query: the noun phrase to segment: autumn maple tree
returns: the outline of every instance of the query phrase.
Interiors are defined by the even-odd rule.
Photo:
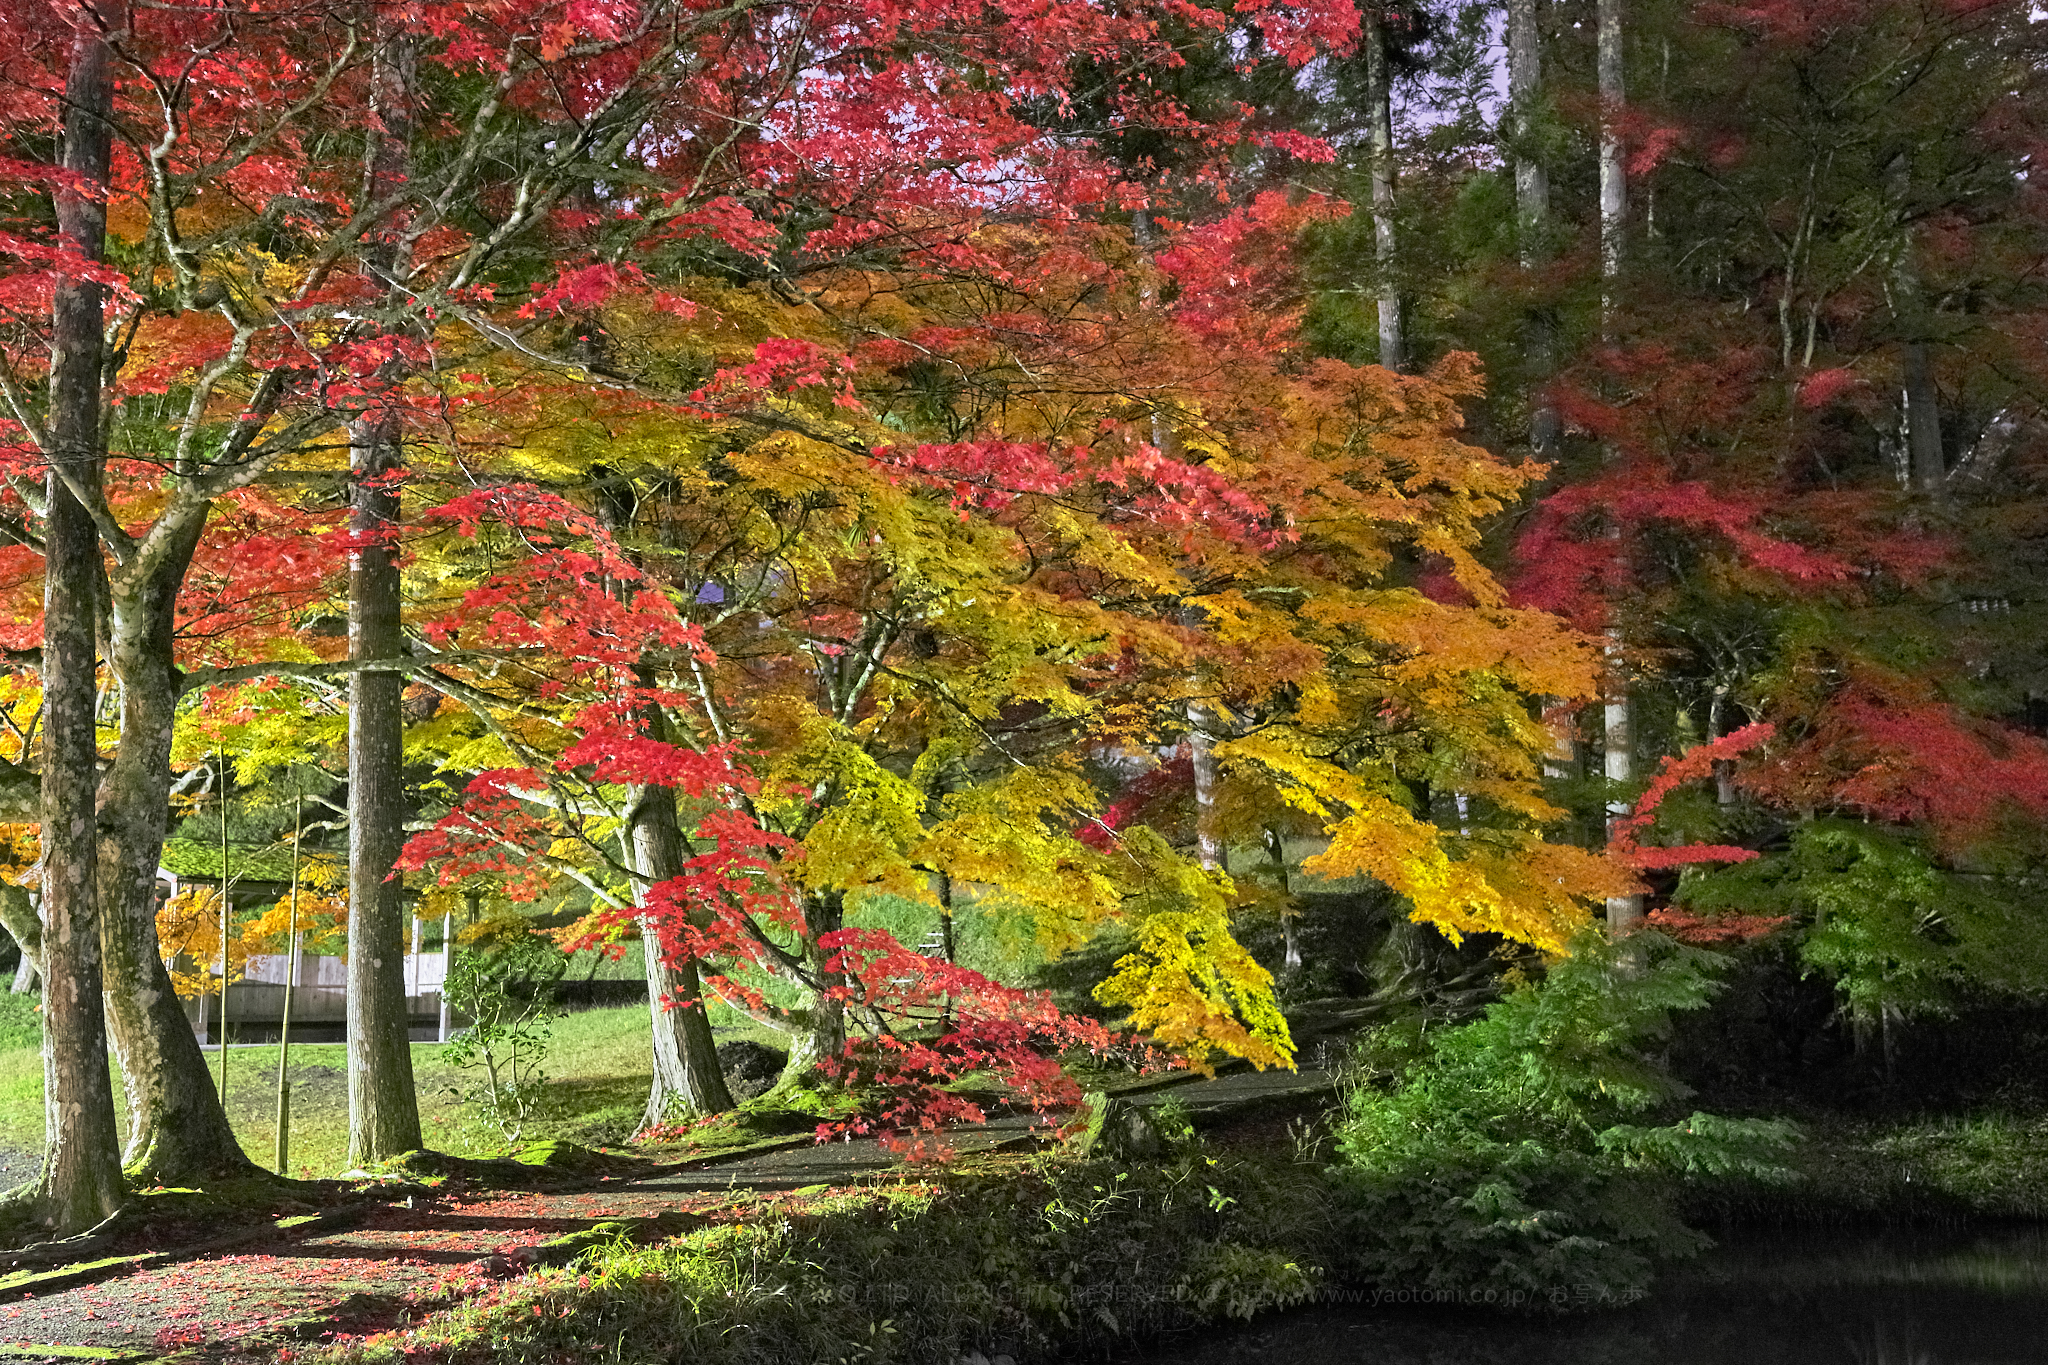
[[[788,295],[835,258],[918,249],[961,250],[979,221],[1075,212],[1138,192],[1093,155],[1090,132],[1051,127],[1035,113],[1067,96],[1076,51],[1143,66],[1178,60],[1147,14],[1072,4],[998,22],[979,7],[515,5],[376,6],[232,15],[201,6],[135,10],[19,4],[10,12],[9,203],[7,305],[18,324],[6,368],[21,513],[32,520],[77,506],[80,574],[48,621],[86,624],[94,563],[108,576],[104,661],[119,681],[124,716],[100,795],[99,871],[87,853],[73,882],[101,888],[78,920],[105,943],[114,1039],[130,1092],[130,1166],[166,1182],[239,1162],[162,970],[149,904],[182,698],[249,677],[403,672],[387,558],[400,472],[425,454],[469,472],[481,457],[444,438],[450,417],[546,370],[682,402],[700,383],[676,373],[603,374],[573,319],[625,292],[665,315],[689,315],[697,304],[659,283],[678,263],[736,273]],[[274,645],[292,623],[290,595],[259,613],[270,632],[189,636],[187,576],[204,557],[216,508],[273,509],[288,524],[308,505],[270,490],[345,485],[358,512],[350,536],[311,539],[356,561],[353,657],[326,661]],[[366,1057],[353,1141],[358,1157],[382,1156],[411,1132],[404,1068]],[[1263,9],[1249,20],[1290,61],[1347,38],[1356,20],[1348,4]],[[393,852],[358,806],[358,932],[374,941],[391,929],[387,880],[373,865]],[[357,685],[358,753],[393,752],[391,684]],[[89,780],[78,720],[44,727],[70,757],[41,769],[48,782]],[[53,306],[77,330],[98,307],[112,348],[101,365],[51,322]],[[1115,124],[1183,119],[1170,105],[1120,93],[1108,106]],[[392,1027],[375,991],[357,997],[366,1044]],[[51,989],[93,995],[88,961],[53,970]],[[33,816],[31,770],[11,771],[18,815]],[[71,845],[49,843],[45,870],[61,881]],[[310,566],[290,586],[309,598],[330,588]],[[374,812],[387,830],[396,808],[386,782]],[[46,503],[24,480],[59,471]],[[61,114],[78,123],[49,157]],[[78,469],[51,457],[81,440]],[[58,98],[74,76],[93,98]],[[785,350],[758,363],[813,363]]]
[[[1273,360],[1297,304],[1284,244],[1305,218],[1334,208],[1268,196],[1199,228],[1173,229],[1149,262],[1122,223],[991,235],[982,250],[1004,264],[1000,315],[977,313],[956,259],[933,281],[910,268],[827,276],[818,311],[862,340],[858,367],[836,364],[824,322],[735,297],[720,311],[749,328],[803,326],[805,336],[747,342],[700,392],[694,421],[612,397],[522,438],[526,457],[571,467],[605,457],[597,514],[550,496],[494,491],[441,508],[487,570],[426,633],[453,651],[531,644],[535,658],[484,677],[451,653],[444,689],[473,707],[464,765],[486,768],[407,861],[448,878],[522,875],[536,894],[551,874],[586,879],[602,903],[592,933],[637,919],[659,952],[712,965],[711,989],[791,1036],[791,1077],[843,1053],[851,1029],[886,1072],[905,1064],[889,1040],[921,1008],[953,1025],[915,1064],[1022,1056],[1015,996],[863,927],[862,901],[883,895],[936,905],[968,886],[983,909],[1027,912],[1044,947],[1059,952],[1121,923],[1135,944],[1097,994],[1154,1039],[1198,1060],[1221,1053],[1284,1065],[1293,1052],[1266,973],[1235,940],[1233,882],[1118,799],[1121,779],[1204,711],[1220,719],[1210,747],[1252,829],[1290,809],[1331,840],[1320,867],[1387,878],[1429,923],[1559,947],[1583,919],[1583,899],[1629,883],[1627,870],[1545,837],[1537,765],[1547,739],[1532,698],[1588,692],[1590,646],[1554,617],[1512,608],[1471,551],[1482,525],[1532,477],[1459,440],[1457,401],[1477,391],[1467,364],[1408,379],[1331,362],[1297,371]],[[672,786],[696,808],[692,855],[677,876],[628,896],[616,844],[636,788]],[[702,341],[703,323],[612,309],[580,320],[623,368]],[[1399,554],[1439,555],[1456,590],[1440,601],[1385,579]],[[1472,819],[1450,830],[1414,813],[1407,783],[1457,783]],[[604,591],[605,633],[563,604]],[[1165,278],[1175,285],[1172,309],[1130,307]],[[1243,838],[1246,824],[1216,815],[1218,838]],[[491,528],[519,519],[523,548]],[[1013,1030],[992,1055],[986,1030]]]

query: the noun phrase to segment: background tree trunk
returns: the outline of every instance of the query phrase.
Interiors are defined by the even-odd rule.
[[[1912,176],[1909,156],[1901,151],[1887,164],[1887,178],[1901,224],[1901,240],[1892,285],[1894,323],[1899,333],[1909,481],[1915,491],[1938,494],[1946,485],[1947,469],[1937,386],[1928,335],[1928,315],[1914,258],[1915,236],[1912,225]]]
[[[1625,97],[1621,0],[1596,0],[1597,74],[1601,110],[1598,168],[1601,275],[1601,317],[1603,338],[1613,339],[1626,251],[1627,196],[1625,154],[1619,120]],[[1605,771],[1609,784],[1623,786],[1634,781],[1634,699],[1626,667],[1625,639],[1618,624],[1609,624],[1605,648],[1607,671],[1603,712]],[[1631,932],[1644,917],[1644,896],[1637,894],[1608,898],[1606,912],[1610,935],[1620,936]],[[1606,806],[1609,836],[1633,812],[1630,800],[1611,797]],[[1617,528],[1617,535],[1626,536],[1626,528]]]
[[[790,1012],[800,1027],[792,1034],[788,1060],[778,1086],[800,1080],[819,1065],[843,1053],[846,1043],[846,1009],[844,1000],[833,993],[846,985],[843,973],[826,970],[830,955],[817,944],[820,937],[844,926],[843,894],[834,890],[805,896],[804,948],[812,977],[820,986],[807,993],[809,997]]]
[[[104,356],[104,289],[98,284],[68,278],[58,283],[53,300],[49,438],[52,466],[46,490],[41,846],[42,868],[46,1153],[36,1199],[39,1221],[63,1234],[81,1231],[107,1218],[124,1201],[105,1033],[98,913],[96,825],[96,631],[102,574],[97,530],[58,472],[59,466],[88,487],[97,484],[103,462],[101,391]],[[108,185],[111,149],[109,53],[99,35],[83,27],[74,40],[67,82],[63,134],[63,166],[87,186]],[[55,195],[59,232],[81,255],[101,260],[105,241],[105,200],[60,187]]]
[[[1396,285],[1395,163],[1391,111],[1392,68],[1385,29],[1386,14],[1368,5],[1363,45],[1367,71],[1371,159],[1370,184],[1375,236],[1375,263],[1378,274],[1379,363],[1384,369],[1400,372],[1407,364],[1399,291]]]
[[[0,926],[4,926],[19,949],[20,957],[16,973],[15,993],[25,993],[27,987],[24,982],[36,979],[42,952],[42,932],[40,920],[30,892],[26,888],[10,884],[0,884]]]
[[[1533,271],[1548,254],[1549,192],[1547,173],[1537,146],[1536,116],[1542,100],[1541,40],[1537,0],[1507,0],[1507,28],[1509,95],[1508,120],[1516,190],[1518,255],[1524,271]],[[1529,420],[1531,450],[1536,460],[1549,461],[1557,455],[1562,425],[1553,404],[1541,392],[1553,365],[1555,326],[1548,307],[1538,307],[1528,315],[1526,356],[1531,396]]]
[[[1911,476],[1914,488],[1920,492],[1939,493],[1946,485],[1947,468],[1943,447],[1939,401],[1930,348],[1924,336],[1917,331],[1902,343],[1902,362]],[[1924,319],[1915,317],[1907,325],[1917,328],[1924,325]]]
[[[1627,195],[1625,150],[1619,122],[1626,97],[1622,0],[1596,0],[1598,94],[1601,108],[1598,165],[1603,331],[1611,336],[1625,254]]]
[[[1214,748],[1217,732],[1225,723],[1218,708],[1203,702],[1190,702],[1187,708],[1189,727],[1189,744],[1195,806],[1198,861],[1203,868],[1212,870],[1224,867],[1227,854],[1223,833],[1219,826],[1218,803],[1221,775]]]

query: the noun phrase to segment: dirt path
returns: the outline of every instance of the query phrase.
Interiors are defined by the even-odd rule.
[[[347,1228],[288,1232],[226,1252],[202,1255],[82,1286],[0,1302],[0,1360],[148,1360],[177,1348],[197,1348],[215,1359],[259,1359],[284,1343],[389,1329],[529,1267],[540,1243],[610,1220],[678,1213],[715,1217],[744,1216],[739,1196],[892,1178],[905,1169],[900,1159],[871,1138],[823,1145],[799,1145],[737,1158],[707,1158],[562,1192],[430,1197],[371,1207]],[[1129,1096],[1149,1104],[1173,1093],[1195,1117],[1253,1110],[1262,1103],[1325,1093],[1329,1082],[1318,1074],[1265,1073],[1163,1085]],[[1034,1121],[1020,1115],[951,1131],[947,1138],[961,1155],[1035,1146]]]

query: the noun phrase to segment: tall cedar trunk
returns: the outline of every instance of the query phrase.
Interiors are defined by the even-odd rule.
[[[351,677],[349,729],[349,909],[346,987],[350,1165],[387,1159],[420,1146],[420,1128],[409,1044],[403,961],[405,942],[400,883],[390,876],[402,843],[404,819],[402,681],[397,673],[364,671]],[[352,465],[358,480],[350,527],[361,540],[352,555],[349,632],[351,659],[394,659],[402,652],[399,575],[394,547],[381,540],[399,520],[397,490],[367,482],[399,465],[396,422],[379,416],[352,424]]]
[[[1603,333],[1611,335],[1613,316],[1618,306],[1618,291],[1625,258],[1625,232],[1627,209],[1626,163],[1620,120],[1626,97],[1622,0],[1596,0],[1597,46],[1597,76],[1601,113],[1598,161]]]
[[[1216,797],[1220,774],[1214,754],[1215,734],[1224,721],[1218,709],[1205,701],[1190,699],[1186,706],[1196,811],[1196,834],[1200,865],[1211,870],[1223,865],[1225,853],[1216,820]],[[1181,453],[1180,436],[1164,411],[1155,410],[1151,419],[1153,443],[1158,449],[1178,459]],[[1155,227],[1148,211],[1141,208],[1133,213],[1134,236],[1143,260],[1150,266],[1155,242]],[[1181,609],[1182,623],[1192,630],[1201,628],[1207,617],[1202,610],[1189,604]],[[1156,299],[1149,286],[1141,294],[1141,304],[1150,308]],[[1203,685],[1199,673],[1195,680],[1197,686]]]
[[[1547,172],[1536,147],[1536,116],[1542,100],[1541,42],[1537,0],[1508,0],[1507,25],[1511,135],[1517,206],[1517,239],[1520,262],[1525,270],[1535,270],[1547,254],[1549,195]],[[1530,407],[1530,444],[1536,459],[1548,461],[1556,457],[1563,429],[1555,407],[1541,392],[1552,368],[1555,324],[1548,308],[1537,308],[1528,317],[1526,355],[1532,395]]]
[[[402,678],[397,673],[364,671],[351,676],[349,732],[349,946],[346,982],[350,1164],[359,1165],[392,1157],[420,1146],[420,1126],[409,1044],[404,975],[405,930],[400,885],[391,874],[404,837]],[[385,478],[402,465],[402,429],[395,413],[372,411],[351,424],[351,465],[356,481],[350,528],[358,540],[351,562],[349,640],[352,660],[395,659],[402,653],[400,578],[392,536],[401,516],[399,493]],[[375,124],[368,168],[373,200],[396,191],[408,175],[412,52],[403,38],[385,34],[373,61],[371,98]],[[370,244],[372,270],[394,280],[404,273],[394,243]]]
[[[1190,731],[1189,743],[1196,810],[1196,830],[1198,861],[1203,868],[1213,870],[1223,866],[1225,851],[1217,814],[1220,773],[1214,750],[1216,728],[1222,722],[1217,709],[1204,703],[1191,702],[1187,708]]]
[[[204,523],[195,518],[165,554],[148,559],[133,575],[117,570],[110,584],[111,662],[121,686],[121,745],[100,790],[98,877],[107,996],[106,1013],[124,1079],[130,1133],[123,1162],[132,1177],[166,1186],[200,1184],[213,1177],[251,1174],[256,1170],[234,1138],[209,1069],[165,969],[155,925],[155,886],[164,844],[173,778],[169,762],[178,693],[173,647],[176,599]]]
[[[699,1117],[729,1110],[735,1106],[717,1057],[696,958],[685,955],[672,960],[662,951],[660,935],[651,918],[639,920],[645,952],[651,1027],[653,1073],[642,1129],[682,1116]],[[630,792],[626,841],[637,903],[644,904],[647,892],[656,884],[682,874],[690,852],[682,835],[674,787],[645,785]],[[674,740],[665,714],[651,702],[641,716],[650,737],[667,742]],[[652,669],[636,669],[636,681],[646,689],[655,685]]]
[[[49,435],[53,465],[47,487],[41,815],[46,1153],[36,1200],[38,1220],[61,1233],[78,1232],[107,1218],[123,1201],[113,1095],[107,1064],[98,916],[96,822],[96,632],[101,568],[97,530],[53,467],[60,464],[80,481],[96,485],[104,459],[100,421],[104,339],[104,291],[98,284],[65,278],[53,297]],[[71,51],[63,126],[63,166],[85,186],[107,185],[111,147],[109,53],[97,34],[82,29]],[[56,196],[59,231],[81,255],[100,260],[106,238],[104,201],[60,188]]]
[[[1711,768],[1715,784],[1717,805],[1725,809],[1736,804],[1736,789],[1734,779],[1735,764],[1731,759],[1715,759]],[[1723,738],[1729,731],[1725,718],[1727,685],[1716,685],[1709,707],[1707,733],[1709,739]]]
[[[1524,272],[1534,271],[1546,255],[1549,209],[1547,172],[1535,147],[1535,118],[1542,99],[1541,38],[1537,0],[1508,0],[1507,37],[1510,105],[1508,121],[1517,201],[1517,237],[1519,262]],[[1563,435],[1559,415],[1541,390],[1552,368],[1554,321],[1548,309],[1535,309],[1527,316],[1525,355],[1530,391],[1529,437],[1532,454],[1540,461],[1555,459]],[[1544,759],[1545,778],[1562,781],[1573,775],[1580,759],[1577,736],[1560,730]],[[1546,699],[1545,710],[1556,709],[1553,699]]]
[[[1603,335],[1612,339],[1624,265],[1627,206],[1625,160],[1619,120],[1625,97],[1621,0],[1596,0],[1597,70],[1601,115],[1598,166]],[[1610,784],[1625,786],[1634,780],[1633,697],[1625,666],[1625,640],[1618,625],[1609,625],[1605,648],[1607,663],[1603,717],[1605,736],[1605,774]],[[1644,898],[1638,894],[1608,898],[1606,909],[1609,932],[1617,937],[1632,931],[1644,916]],[[1607,808],[1609,833],[1632,813],[1632,804],[1624,799],[1610,799]]]
[[[1611,627],[1604,647],[1607,658],[1606,700],[1603,708],[1605,775],[1611,787],[1624,787],[1634,781],[1633,699],[1625,672],[1620,633]],[[1618,936],[1632,931],[1644,916],[1644,899],[1641,894],[1610,897],[1605,905],[1610,935]],[[1607,803],[1607,827],[1610,839],[1618,825],[1632,814],[1632,802],[1616,796]]]
[[[1403,371],[1407,362],[1398,288],[1396,284],[1396,227],[1394,215],[1394,151],[1391,112],[1391,64],[1387,47],[1386,13],[1369,5],[1365,12],[1367,27],[1363,43],[1367,69],[1371,154],[1370,182],[1375,236],[1375,264],[1378,277],[1378,314],[1379,362],[1383,369]]]
[[[1298,975],[1303,965],[1298,939],[1298,908],[1292,902],[1291,880],[1286,861],[1285,840],[1279,829],[1268,827],[1262,833],[1274,869],[1282,899],[1281,924],[1283,935],[1283,972],[1290,978]]]
[[[1938,395],[1929,345],[1924,336],[1915,334],[1906,340],[1902,348],[1903,371],[1911,477],[1913,486],[1918,491],[1936,493],[1945,488],[1947,473],[1943,444]],[[1924,326],[1923,320],[1916,317],[1910,325]]]

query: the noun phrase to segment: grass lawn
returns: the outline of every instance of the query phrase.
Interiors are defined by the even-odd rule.
[[[522,1141],[564,1138],[592,1146],[622,1143],[640,1119],[651,1078],[648,1010],[644,1004],[575,1012],[554,1021],[552,1049],[543,1066],[552,1081],[550,1111],[527,1125]],[[345,1157],[347,1110],[345,1049],[341,1044],[292,1044],[291,1174],[326,1177],[340,1171]],[[497,1130],[457,1100],[466,1078],[441,1060],[437,1043],[415,1043],[412,1050],[425,1144],[430,1148],[469,1155],[494,1155],[507,1146]],[[262,1166],[271,1166],[274,1157],[277,1046],[235,1047],[229,1051],[228,1110],[245,1151]],[[42,1064],[38,1049],[17,1043],[0,1051],[0,1146],[20,1158],[39,1152],[43,1143]],[[207,1053],[210,1069],[218,1077],[219,1053]],[[720,1038],[742,1035],[720,1022]]]
[[[622,1144],[639,1124],[651,1079],[648,1007],[640,1003],[579,1011],[554,1020],[551,1052],[542,1066],[550,1079],[548,1106],[520,1134],[523,1143],[562,1138],[592,1147]],[[0,1188],[35,1177],[44,1140],[43,1089],[36,997],[0,993]],[[290,1175],[322,1178],[340,1173],[345,1162],[347,1109],[345,1049],[341,1044],[294,1043],[291,1053]],[[463,1106],[458,1095],[472,1081],[441,1060],[439,1044],[415,1043],[412,1052],[425,1146],[472,1157],[501,1154],[508,1143],[474,1106]],[[228,1055],[228,1113],[245,1152],[265,1168],[274,1164],[278,1048],[274,1045],[232,1047]],[[1044,959],[1015,913],[995,913],[969,901],[956,916],[960,962],[1000,979],[1023,982]],[[815,1117],[779,1113],[716,1126],[664,1147],[663,1155],[742,1144],[773,1134],[799,1131]],[[855,916],[865,926],[887,928],[914,946],[937,929],[934,908],[893,897],[872,897]],[[617,961],[592,955],[572,958],[565,980],[639,978],[642,946],[634,941]],[[713,1002],[710,1017],[720,1042],[747,1037],[784,1049],[785,1040],[728,1007]],[[220,1053],[208,1052],[209,1070],[218,1078]]]

